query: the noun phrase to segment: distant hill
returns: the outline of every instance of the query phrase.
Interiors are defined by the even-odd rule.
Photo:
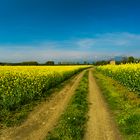
[[[114,59],[116,61],[122,61],[124,57],[122,56],[115,56]]]

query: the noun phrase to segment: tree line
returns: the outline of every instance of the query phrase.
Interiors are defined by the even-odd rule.
[[[31,61],[16,63],[8,63],[0,62],[0,65],[7,65],[18,66],[16,65],[25,66],[42,66],[49,65],[47,66],[51,65],[49,66],[58,65],[91,65],[91,64],[99,66],[97,65],[105,65],[110,64],[110,61],[112,60],[102,60],[100,61],[94,61],[93,63],[91,62],[89,63],[88,61],[80,62],[82,63],[78,62],[58,62],[56,65],[55,61],[48,61],[42,64],[37,62],[38,61]],[[138,59],[139,58],[135,58],[132,56],[128,57],[122,57],[122,59],[118,61],[116,59],[115,63],[118,65],[120,64],[133,63],[138,63],[140,62],[140,58]]]
[[[130,63],[140,63],[140,58],[135,58],[132,56],[128,57],[122,57],[122,59],[118,61],[116,60],[117,61],[114,60],[116,64],[116,65]],[[102,61],[97,61],[92,64],[99,66],[97,65],[105,65],[110,64],[110,61],[112,60],[100,60]]]
[[[27,61],[27,62],[13,63],[8,63],[0,62],[0,65],[4,65],[17,66],[45,66],[46,64],[46,66],[61,65],[88,65],[91,64],[85,61],[83,63],[75,62],[58,62],[56,65],[55,61],[48,61],[42,64],[37,62],[38,61]]]

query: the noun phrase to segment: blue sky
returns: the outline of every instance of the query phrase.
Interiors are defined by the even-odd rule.
[[[58,60],[75,60],[84,59],[90,60],[98,58],[103,58],[107,56],[126,55],[132,55],[140,58],[140,0],[4,0],[0,2],[0,61],[5,61],[12,62],[34,60],[41,62],[44,62],[51,59]]]

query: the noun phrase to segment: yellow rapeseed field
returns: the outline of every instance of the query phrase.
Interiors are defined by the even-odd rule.
[[[140,63],[138,64],[129,64],[115,65],[111,65],[101,66],[97,67],[97,71],[98,70],[104,74],[113,78],[116,80],[117,80],[121,83],[126,86],[132,91],[138,91],[136,92],[140,93]]]
[[[18,106],[23,105],[30,102],[30,101],[40,97],[40,96],[44,96],[47,90],[48,90],[53,87],[54,87],[78,72],[87,67],[88,66],[0,66],[0,107],[3,109],[8,109],[13,110],[17,108]]]

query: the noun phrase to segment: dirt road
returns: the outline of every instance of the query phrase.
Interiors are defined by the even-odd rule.
[[[98,87],[92,74],[92,70],[90,70],[89,73],[89,101],[90,105],[89,114],[89,120],[87,126],[87,131],[84,138],[86,140],[119,140],[121,139],[118,131],[113,121],[112,120],[111,116],[107,108],[107,107],[106,103],[105,103],[100,91]]]
[[[2,134],[1,136],[0,134],[0,140],[42,140],[47,134],[54,126],[58,120],[61,114],[62,114],[74,92],[80,81],[84,73],[85,72],[81,72],[81,73],[72,80],[71,80],[69,84],[64,87],[63,90],[58,93],[52,95],[49,101],[44,102],[35,108],[33,112],[32,111],[27,119],[21,126],[8,129],[3,131]]]

